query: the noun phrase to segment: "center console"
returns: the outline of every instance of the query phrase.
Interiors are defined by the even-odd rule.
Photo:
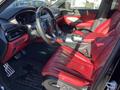
[[[86,56],[89,57],[91,57],[91,43],[84,42],[83,40],[84,38],[79,35],[68,34],[64,36],[66,37],[63,38],[63,45],[66,45],[80,52]]]

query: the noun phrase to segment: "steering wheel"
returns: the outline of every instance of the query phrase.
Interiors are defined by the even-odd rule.
[[[54,43],[57,38],[58,31],[57,30],[56,25],[56,21],[53,14],[49,8],[45,7],[39,7],[36,12],[36,22],[37,30],[36,30],[39,37],[43,37],[42,38],[46,43],[50,44]]]

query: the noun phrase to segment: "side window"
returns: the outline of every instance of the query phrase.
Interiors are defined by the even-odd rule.
[[[70,4],[71,2],[71,8],[74,9],[99,9],[99,7],[101,3],[102,0],[67,0]]]

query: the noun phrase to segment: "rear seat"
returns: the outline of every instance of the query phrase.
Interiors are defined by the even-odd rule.
[[[115,25],[115,27],[109,31],[107,36],[95,39],[93,43],[92,41],[91,48],[91,52],[92,58],[90,58],[86,57],[79,52],[76,51],[69,47],[65,46],[61,46],[56,52],[50,59],[44,68],[42,74],[44,77],[51,76],[49,77],[57,78],[57,81],[61,81],[70,85],[77,88],[84,87],[91,85],[93,82],[95,77],[94,73],[99,71],[99,69],[105,67],[105,65],[108,61],[116,45],[120,38],[120,20],[118,23],[117,19],[120,17],[120,13],[119,12],[115,12],[117,13],[115,20],[114,18],[113,21],[111,21],[110,25]],[[117,23],[115,22],[117,21]]]

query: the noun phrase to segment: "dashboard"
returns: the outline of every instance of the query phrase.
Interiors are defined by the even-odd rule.
[[[0,51],[0,60],[1,60],[0,62],[5,63],[17,53],[27,46],[30,42],[30,36],[28,32],[29,31],[28,27],[25,26],[30,25],[34,25],[36,20],[36,18],[35,17],[37,8],[31,7],[22,7],[20,8],[13,8],[11,9],[9,8],[5,10],[1,13],[0,14],[0,42],[1,46]],[[54,10],[53,11],[53,12],[56,16],[56,11]],[[12,22],[13,20],[14,22],[14,23]]]

